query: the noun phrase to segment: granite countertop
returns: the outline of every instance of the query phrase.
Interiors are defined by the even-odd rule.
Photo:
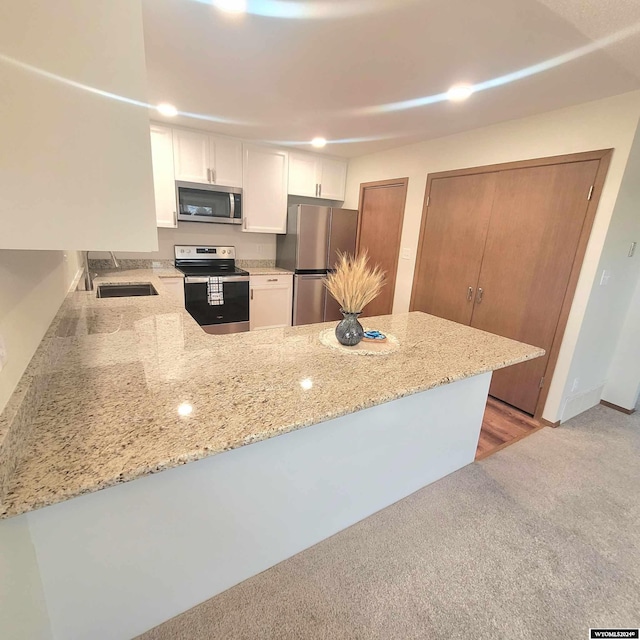
[[[268,267],[244,266],[240,268],[242,268],[249,272],[250,275],[275,275],[280,274],[284,275],[287,274],[292,275],[293,271],[288,270],[277,267]]]
[[[8,479],[6,496],[0,502],[0,517],[12,516],[202,458],[451,382],[541,356],[543,350],[418,312],[368,319],[366,324],[398,337],[401,347],[388,356],[368,357],[343,353],[320,344],[319,333],[334,323],[215,336],[204,333],[162,281],[179,273],[171,268],[106,272],[94,282],[152,282],[160,295],[147,297],[97,299],[94,292],[76,291],[67,297],[51,329],[60,354],[34,373],[47,383],[16,468]]]

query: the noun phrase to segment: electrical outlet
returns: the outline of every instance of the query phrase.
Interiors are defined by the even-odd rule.
[[[7,361],[8,356],[5,342],[3,337],[0,334],[0,372],[5,365]]]
[[[573,392],[577,391],[577,390],[579,386],[579,378],[575,378],[573,382],[573,384],[571,390]]]
[[[401,249],[401,258],[405,260],[410,260],[411,258],[411,248],[406,247]]]

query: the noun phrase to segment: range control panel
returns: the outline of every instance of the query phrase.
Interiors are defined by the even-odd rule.
[[[175,253],[175,258],[180,260],[191,259],[235,259],[235,248],[227,246],[202,246],[180,245],[175,245],[174,249]]]

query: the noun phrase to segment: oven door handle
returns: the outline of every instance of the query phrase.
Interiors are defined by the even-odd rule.
[[[249,282],[249,276],[238,275],[240,276],[211,276],[219,279],[219,281],[223,283],[228,282]],[[184,278],[186,284],[207,284],[211,278],[203,276],[188,276]]]

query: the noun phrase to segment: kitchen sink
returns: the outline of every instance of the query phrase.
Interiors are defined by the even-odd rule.
[[[128,297],[139,296],[147,296],[158,295],[157,291],[151,283],[136,283],[134,284],[101,284],[97,286],[97,292],[96,294],[98,298]]]

